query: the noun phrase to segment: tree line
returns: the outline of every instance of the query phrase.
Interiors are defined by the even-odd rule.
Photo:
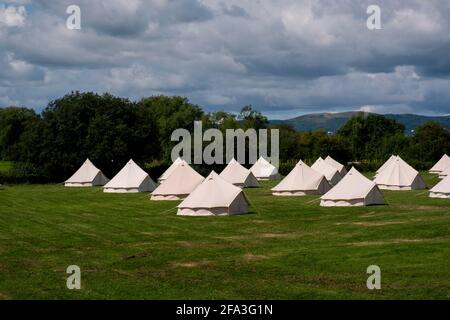
[[[228,129],[280,129],[280,171],[285,174],[300,158],[310,162],[321,156],[331,155],[342,163],[358,161],[364,170],[373,170],[392,154],[399,154],[419,169],[427,169],[445,153],[450,153],[450,132],[438,123],[430,122],[417,127],[414,134],[409,137],[405,135],[403,125],[380,115],[360,114],[352,118],[333,135],[321,130],[299,132],[287,125],[271,126],[267,118],[250,106],[243,107],[238,115],[223,111],[207,113],[184,97],[174,96],[153,96],[134,101],[107,94],[73,92],[53,101],[40,114],[29,108],[11,107],[0,109],[0,159],[13,161],[14,165],[9,177],[14,180],[37,182],[62,181],[72,174],[84,160],[88,157],[109,176],[113,175],[131,158],[156,175],[162,172],[170,163],[170,153],[176,143],[169,140],[174,129],[184,128],[192,132],[194,121],[202,121],[203,129],[216,128],[224,132]],[[197,168],[206,172],[212,168]]]

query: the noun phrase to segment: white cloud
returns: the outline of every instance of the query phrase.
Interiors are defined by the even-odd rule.
[[[402,114],[413,113],[414,111],[415,110],[411,107],[406,105],[391,105],[387,106],[381,105],[367,105],[359,108],[358,111],[381,114]]]
[[[205,100],[209,103],[215,105],[226,105],[231,103],[235,100],[232,98],[224,95],[218,94],[209,94],[211,95],[206,95]]]
[[[27,15],[26,8],[23,6],[14,7],[16,6],[10,6],[6,7],[5,5],[0,5],[0,28],[1,26],[12,27],[24,27]]]
[[[396,12],[394,17],[389,26],[391,26],[399,29],[406,28],[411,31],[415,33],[433,34],[442,30],[442,25],[439,20],[436,20],[436,16],[408,8]]]
[[[16,106],[18,105],[18,101],[11,100],[8,96],[4,96],[0,95],[0,104],[3,106]]]
[[[16,59],[13,54],[9,53],[2,55],[0,51],[0,64],[2,67],[0,70],[0,85],[13,87],[20,83],[42,81],[44,77],[44,72],[42,69],[22,60]]]

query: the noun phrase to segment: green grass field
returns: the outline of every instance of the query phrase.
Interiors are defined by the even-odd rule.
[[[6,186],[0,189],[0,299],[450,299],[450,201],[428,198],[428,191],[384,192],[388,205],[356,208],[320,208],[317,196],[282,198],[270,196],[269,188],[276,183],[270,182],[259,188],[245,191],[252,205],[252,214],[227,217],[176,217],[176,202],[151,202],[147,194],[116,195],[102,193],[101,188],[71,189],[58,185],[30,185]],[[82,289],[74,292],[66,288],[66,268],[70,265],[80,265],[82,274]],[[367,266],[380,265],[382,276],[382,290],[370,291],[366,288]],[[430,186],[438,182],[437,178],[424,174]]]

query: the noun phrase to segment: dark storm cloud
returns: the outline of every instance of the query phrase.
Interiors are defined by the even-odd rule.
[[[110,93],[136,98],[153,94],[182,94],[209,110],[221,109],[238,110],[241,105],[251,104],[273,116],[296,115],[305,112],[359,109],[383,112],[413,112],[433,114],[450,113],[450,21],[450,3],[446,1],[392,0],[377,1],[382,11],[382,30],[370,31],[366,28],[366,10],[373,0],[281,0],[238,1],[164,0],[35,0],[14,0],[0,6],[0,104],[26,104],[39,108],[47,102],[72,90],[87,90]],[[73,4],[79,5],[82,12],[82,29],[74,32],[66,28],[66,7]]]

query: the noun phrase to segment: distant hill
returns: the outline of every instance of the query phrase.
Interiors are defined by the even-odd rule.
[[[349,120],[354,115],[358,114],[358,112],[344,112],[340,113],[316,113],[303,115],[292,119],[284,120],[272,120],[269,122],[273,125],[282,124],[288,124],[293,126],[297,131],[307,131],[321,129],[331,132],[334,132]],[[405,132],[408,134],[418,126],[429,121],[434,121],[440,123],[448,129],[450,130],[450,116],[432,116],[434,117],[412,114],[385,114],[384,117],[396,120],[396,121],[405,125]]]

